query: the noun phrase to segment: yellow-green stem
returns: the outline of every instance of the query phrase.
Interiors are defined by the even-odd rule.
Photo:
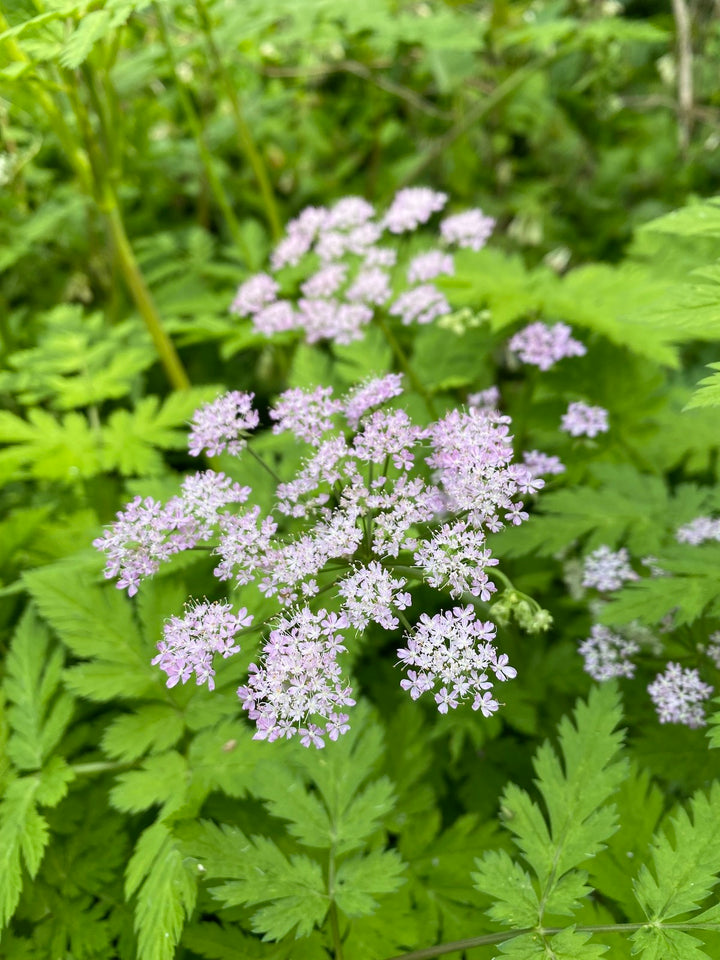
[[[157,307],[136,259],[126,231],[118,199],[111,177],[107,174],[86,109],[70,76],[68,84],[68,93],[82,135],[85,141],[91,175],[91,191],[107,220],[115,249],[118,265],[127,286],[150,335],[159,358],[173,389],[185,390],[190,388],[191,383],[173,343],[165,330]]]
[[[254,141],[250,128],[245,119],[233,81],[226,69],[213,35],[211,22],[204,0],[196,0],[196,6],[214,65],[226,91],[234,117],[240,147],[249,162],[258,185],[266,217],[275,242],[281,238],[283,231],[271,182],[263,159]]]
[[[154,343],[155,348],[169,380],[174,389],[181,390],[190,389],[191,383],[172,341],[165,330],[154,300],[138,265],[128,238],[116,196],[109,186],[105,185],[103,210],[106,215],[117,254],[120,269],[138,310]]]

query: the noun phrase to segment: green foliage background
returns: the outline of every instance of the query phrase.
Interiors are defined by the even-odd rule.
[[[677,28],[671,4],[649,2],[325,0],[85,0],[18,0],[0,6],[0,888],[0,954],[10,960],[238,960],[242,958],[385,958],[473,937],[449,956],[535,958],[705,958],[718,956],[720,920],[713,893],[720,865],[720,724],[711,716],[710,733],[658,725],[644,689],[668,658],[699,666],[718,690],[720,674],[702,655],[708,636],[720,627],[716,543],[690,548],[673,538],[678,525],[718,510],[720,201],[711,199],[718,186],[720,20],[712,3],[691,4],[694,97],[689,114],[678,106]],[[504,570],[556,618],[550,634],[528,638],[513,621],[503,627],[503,647],[519,670],[499,717],[449,716],[406,702],[393,667],[394,644],[370,632],[353,664],[362,696],[352,733],[320,754],[252,741],[233,692],[255,649],[224,664],[215,696],[195,687],[168,690],[150,662],[165,617],[181,610],[185,596],[218,590],[204,559],[178,561],[130,601],[104,581],[91,541],[129,497],[172,494],[187,469],[185,426],[195,407],[225,388],[253,390],[263,404],[287,386],[327,383],[341,389],[393,366],[392,352],[379,336],[349,347],[309,348],[290,337],[267,341],[226,310],[238,283],[262,267],[283,223],[305,206],[359,193],[381,206],[409,183],[446,190],[455,209],[478,205],[499,220],[489,247],[460,255],[444,290],[456,312],[447,323],[405,332],[404,346],[423,385],[442,410],[464,401],[468,392],[499,383],[521,447],[557,453],[569,468],[539,496],[530,522],[495,538]],[[570,323],[589,348],[588,356],[539,377],[507,364],[505,343],[518,326],[537,318]],[[592,689],[575,650],[595,618],[646,638],[637,681]],[[667,575],[629,583],[598,611],[573,586],[582,556],[602,543],[654,558]],[[579,395],[608,409],[613,430],[595,442],[574,441],[556,430],[561,412]],[[289,439],[261,438],[279,473],[297,456]],[[670,614],[674,621],[659,650],[657,627]],[[244,463],[242,481],[260,485]]]

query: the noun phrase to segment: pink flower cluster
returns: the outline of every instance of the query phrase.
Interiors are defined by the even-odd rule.
[[[364,631],[371,622],[387,630],[397,630],[412,605],[411,585],[425,583],[458,600],[469,595],[488,601],[496,589],[490,574],[496,564],[485,534],[527,519],[522,499],[544,486],[535,468],[514,462],[509,418],[490,408],[451,411],[425,428],[417,425],[396,401],[402,390],[400,375],[390,374],[362,384],[343,397],[335,397],[330,388],[285,391],[270,412],[275,431],[290,430],[307,444],[307,455],[293,475],[277,484],[275,504],[270,513],[246,502],[251,491],[210,470],[186,479],[181,495],[164,504],[134,500],[95,544],[108,555],[106,574],[134,594],[141,579],[154,573],[170,555],[212,540],[217,558],[216,577],[240,587],[253,582],[264,596],[276,600],[280,614],[240,696],[262,739],[299,735],[303,743],[318,746],[345,731],[351,690],[341,676],[336,656],[344,650],[342,630]],[[490,693],[492,675],[502,680],[515,674],[493,647],[491,625],[477,622],[470,607],[421,620],[410,632],[404,663],[415,671],[414,691],[434,688],[441,713],[472,693],[474,708],[489,714],[499,706]],[[229,606],[200,604],[182,620],[171,619],[156,661],[174,683],[196,673],[199,682],[212,681],[212,655],[234,653],[232,627],[249,623],[244,609],[233,621]],[[191,441],[194,450],[241,450],[256,416],[251,395],[234,392],[200,409],[193,419]],[[337,614],[313,610],[314,597],[331,589]]]
[[[608,411],[599,406],[591,406],[579,401],[570,403],[566,412],[561,418],[561,429],[575,437],[583,436],[592,437],[609,430]]]
[[[630,567],[628,551],[624,548],[614,552],[608,545],[603,545],[595,550],[585,557],[582,586],[594,588],[603,592],[609,592],[617,590],[627,581],[633,581],[638,579],[638,574]]]
[[[604,626],[596,624],[591,627],[590,637],[583,641],[579,648],[579,652],[584,660],[584,669],[594,679],[601,682],[617,677],[634,677],[635,665],[631,658],[641,650],[635,641],[628,639]]]
[[[683,669],[679,663],[669,662],[664,673],[658,674],[653,683],[648,686],[648,691],[656,709],[660,723],[678,723],[694,729],[706,724],[703,703],[713,694],[713,687],[702,682],[697,669]]]
[[[354,705],[351,688],[343,679],[337,657],[346,650],[340,631],[348,626],[346,619],[322,609],[315,613],[305,606],[290,616],[281,618],[270,634],[264,647],[261,665],[250,664],[248,683],[238,689],[238,694],[249,717],[256,722],[257,730],[254,739],[274,740],[299,735],[304,746],[324,747],[326,734],[332,741],[348,730],[348,715],[341,710]],[[308,719],[314,716],[323,718],[322,726]]]
[[[472,696],[472,710],[480,710],[487,718],[501,706],[493,696],[491,675],[501,682],[516,676],[516,670],[510,666],[506,655],[498,655],[492,642],[495,638],[495,624],[477,620],[472,605],[432,616],[422,614],[414,631],[407,636],[406,646],[397,650],[400,661],[407,670],[407,678],[401,681],[401,686],[408,691],[413,699],[418,699],[423,693],[432,691],[440,713],[447,713],[449,709],[456,709],[462,700]]]
[[[239,316],[251,318],[255,330],[267,336],[290,330],[302,331],[308,344],[327,339],[346,345],[363,337],[365,329],[379,309],[399,318],[403,324],[425,324],[452,311],[445,297],[433,282],[438,276],[454,274],[454,257],[445,249],[431,249],[413,257],[404,274],[392,274],[397,258],[394,248],[380,243],[385,233],[393,244],[397,236],[419,229],[446,206],[447,195],[425,187],[400,189],[384,215],[378,215],[370,203],[358,197],[345,197],[330,207],[309,207],[287,225],[286,234],[272,253],[271,268],[275,272],[303,263],[307,273],[299,288],[283,289],[282,280],[266,272],[251,277],[239,287],[230,309]],[[495,222],[477,209],[447,217],[439,223],[441,245],[480,250],[490,236]],[[398,292],[407,282],[411,287]]]
[[[552,326],[538,321],[529,325],[517,333],[510,339],[508,347],[511,352],[517,355],[522,362],[536,366],[545,372],[563,358],[582,356],[587,352],[585,346],[571,336],[571,327],[561,322]]]
[[[190,607],[183,618],[171,617],[164,627],[164,639],[158,643],[158,654],[151,662],[167,674],[167,687],[174,687],[180,680],[184,684],[195,673],[197,686],[207,682],[209,689],[214,690],[213,655],[218,652],[225,659],[241,649],[233,640],[238,632],[252,623],[253,618],[244,607],[235,615],[230,604],[202,602]]]

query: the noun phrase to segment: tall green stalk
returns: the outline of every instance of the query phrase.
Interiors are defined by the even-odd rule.
[[[226,68],[214,37],[211,21],[204,0],[195,0],[195,4],[200,20],[201,27],[205,35],[212,62],[228,97],[234,117],[240,147],[249,162],[258,185],[266,218],[275,242],[280,239],[283,232],[275,196],[266,166],[253,138],[251,130],[244,117],[235,85]]]
[[[112,174],[109,175],[100,150],[87,112],[71,76],[68,76],[67,91],[87,152],[92,181],[92,193],[107,220],[119,267],[130,293],[151,337],[160,361],[173,388],[177,390],[189,389],[191,383],[173,343],[164,327],[156,304],[134,254],[126,229]],[[86,67],[84,72],[109,154],[112,158],[112,131],[108,126],[106,112],[103,108],[90,68]]]
[[[160,32],[174,77],[177,92],[185,118],[196,142],[200,158],[209,187],[220,209],[235,244],[247,262],[251,261],[251,254],[231,204],[217,171],[213,156],[207,146],[203,125],[185,85],[179,75],[167,21],[162,3],[156,3],[155,5]]]

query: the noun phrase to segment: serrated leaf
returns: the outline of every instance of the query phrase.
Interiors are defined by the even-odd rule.
[[[274,816],[289,821],[287,826],[288,832],[306,846],[329,849],[333,844],[334,838],[332,824],[326,808],[316,794],[307,789],[304,781],[297,771],[288,766],[279,766],[277,761],[271,761],[260,766],[257,772],[255,792],[264,799],[269,812]]]
[[[164,751],[173,746],[183,734],[184,726],[182,715],[170,705],[157,703],[140,706],[135,712],[116,717],[107,728],[102,739],[102,747],[111,758],[123,761],[129,761],[137,759],[148,752],[156,753]]]
[[[651,849],[654,871],[643,865],[634,884],[636,897],[649,919],[663,921],[697,910],[717,883],[720,870],[720,783],[714,782],[708,794],[698,791],[691,800],[689,812],[680,807],[670,820],[671,830],[661,829],[655,837]]]
[[[138,939],[138,960],[172,960],[176,955],[176,947],[181,935],[184,921],[193,910],[196,898],[196,879],[185,864],[170,831],[160,820],[142,833],[127,869],[126,888],[128,894],[136,893],[135,928]]]
[[[12,705],[8,708],[8,718],[13,731],[8,744],[8,754],[19,769],[30,770],[39,768],[57,745],[70,721],[73,710],[73,699],[59,689],[63,664],[63,651],[59,647],[49,650],[50,638],[47,630],[31,608],[27,607],[14,635],[7,660],[7,673],[4,684],[5,693]]]
[[[591,550],[603,545],[615,547],[625,543],[632,553],[640,555],[658,552],[666,536],[666,519],[669,507],[668,491],[660,478],[642,474],[627,465],[616,466],[604,465],[598,472],[602,482],[599,488],[588,486],[551,491],[544,495],[531,519],[519,527],[506,531],[497,538],[498,547],[504,556],[516,556],[531,553],[541,556],[550,556],[586,536],[586,549]],[[643,510],[638,512],[637,503],[643,502]]]
[[[329,905],[321,868],[317,862],[303,855],[285,856],[270,839],[263,837],[248,838],[237,828],[227,825],[216,825],[206,821],[177,828],[184,850],[201,865],[203,875],[211,879],[226,877],[229,881],[209,891],[226,906],[245,905],[253,907],[263,904],[253,915],[252,926],[255,931],[263,934],[265,939],[278,940],[296,929],[296,936],[308,936],[315,926],[321,926]]]
[[[638,955],[644,960],[715,960],[712,956],[702,948],[702,942],[689,933],[678,930],[666,929],[662,927],[645,927],[633,935],[633,955]]]
[[[174,810],[179,809],[185,801],[189,776],[186,759],[175,751],[170,751],[144,760],[139,770],[129,771],[120,775],[111,791],[110,799],[113,806],[122,811],[136,813],[157,805],[162,805],[165,816]]]
[[[534,925],[537,921],[539,901],[529,874],[510,858],[509,854],[503,850],[487,851],[482,858],[476,860],[477,871],[472,874],[475,888],[484,893],[491,893],[494,902],[487,912],[492,919],[511,927],[521,928]]]
[[[382,893],[391,893],[398,889],[404,881],[403,874],[406,867],[396,850],[382,851],[377,850],[363,856],[356,857],[343,861],[337,872],[334,898],[340,910],[349,917],[358,917],[373,913],[378,905],[374,895]]]
[[[37,810],[35,799],[38,783],[37,777],[24,777],[12,781],[7,788],[0,807],[0,930],[4,927],[16,909],[22,888],[22,862],[32,878],[37,873],[48,838],[47,823]]]
[[[63,642],[76,657],[91,658],[93,662],[75,667],[67,674],[71,687],[94,699],[108,699],[116,696],[129,697],[151,694],[161,688],[160,678],[150,664],[152,654],[141,637],[133,618],[129,601],[113,588],[83,584],[81,589],[76,579],[68,575],[70,571],[63,563],[25,573],[23,577],[42,615],[57,632]]]
[[[617,827],[616,810],[608,801],[628,772],[626,762],[616,757],[623,738],[615,729],[621,717],[617,690],[611,683],[592,690],[587,702],[579,701],[575,711],[575,725],[566,717],[560,723],[560,746],[563,763],[548,743],[541,745],[534,762],[538,789],[543,797],[547,818],[524,790],[510,784],[506,789],[502,801],[505,824],[535,874],[541,893],[539,922],[544,912],[571,915],[587,892],[584,873],[577,874],[577,868],[596,855]],[[494,898],[491,873],[484,862],[505,864],[497,854],[489,852],[478,863],[479,869],[474,878],[476,888]],[[507,917],[515,905],[518,913],[527,916],[532,901],[526,886],[519,882],[516,904],[511,896],[499,910]],[[511,875],[506,873],[506,892]]]
[[[688,410],[701,407],[713,407],[720,406],[720,373],[716,372],[711,375],[699,381],[697,385],[699,389],[695,391],[685,407]],[[716,371],[720,370],[720,363],[712,363],[707,365],[711,369]]]
[[[86,60],[96,42],[110,31],[111,15],[107,10],[96,10],[84,15],[65,43],[59,57],[60,66],[70,69],[76,69]]]

